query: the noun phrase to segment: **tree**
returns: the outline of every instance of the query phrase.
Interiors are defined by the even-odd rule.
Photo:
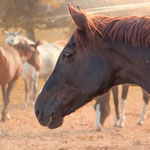
[[[17,28],[21,28],[25,30],[26,32],[27,37],[35,41],[34,29],[39,28],[45,23],[40,19],[37,18],[41,18],[45,15],[46,11],[46,5],[44,9],[44,7],[41,2],[41,0],[0,0],[0,27],[4,28],[2,29]]]

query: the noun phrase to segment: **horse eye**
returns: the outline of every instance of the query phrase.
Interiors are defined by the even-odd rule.
[[[63,54],[63,56],[64,60],[69,61],[71,61],[73,59],[73,55],[69,53],[67,53]]]

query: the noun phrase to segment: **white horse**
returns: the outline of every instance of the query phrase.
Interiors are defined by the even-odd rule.
[[[38,82],[38,78],[43,78],[41,79],[47,80],[50,75],[52,72],[55,66],[57,60],[63,48],[63,46],[56,43],[49,43],[44,42],[44,44],[38,44],[41,45],[37,47],[38,50],[40,54],[42,63],[42,66],[39,72],[36,71],[30,64],[26,63],[23,64],[23,67],[22,76],[24,80],[25,84],[25,102],[22,108],[26,108],[28,103],[29,97],[29,88],[30,90],[30,98],[33,100],[35,100],[37,91]],[[22,40],[22,37],[24,36],[19,35],[17,31],[17,33],[8,33],[7,31],[7,36],[8,36],[5,41],[7,42],[5,43],[12,45],[18,41]],[[27,43],[30,41],[26,41]]]

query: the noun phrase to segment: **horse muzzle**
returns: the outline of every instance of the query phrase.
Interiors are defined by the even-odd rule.
[[[40,70],[42,66],[43,65],[39,66],[41,65],[36,65],[35,67],[36,71],[40,71]]]
[[[49,113],[47,114],[41,111],[39,107],[35,104],[35,114],[37,118],[39,123],[43,126],[47,126],[48,128],[53,129],[60,127],[63,123],[63,119],[64,121],[62,114],[58,112]]]
[[[57,113],[53,113],[49,118],[48,125],[47,123],[48,128],[53,129],[60,127],[63,123],[64,120],[61,114]]]

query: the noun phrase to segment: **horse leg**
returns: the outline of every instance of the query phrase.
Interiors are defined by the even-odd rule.
[[[123,127],[124,126],[125,116],[125,108],[127,95],[129,87],[129,85],[122,85],[122,94],[120,102],[121,112],[120,120],[119,125],[119,127]]]
[[[101,112],[100,111],[100,105],[101,104],[97,103],[97,100],[96,103],[94,107],[95,107],[96,115],[95,125],[95,129],[98,131],[102,130],[102,125],[100,123]],[[97,96],[97,98],[98,98],[98,97]]]
[[[118,105],[119,101],[118,96],[118,86],[116,86],[112,88],[113,97],[115,109],[115,121],[113,125],[114,126],[118,126],[119,116],[119,109]]]
[[[6,84],[7,85],[3,85],[1,86],[2,90],[3,101],[3,105],[2,116],[1,121],[4,121],[2,122],[6,121],[7,117],[7,108],[6,110],[7,106],[7,102],[6,97],[7,89],[8,85]]]
[[[4,107],[2,113],[2,117],[1,121],[6,121],[6,119],[10,119],[10,117],[7,113],[7,108],[9,103],[10,97],[10,93],[14,86],[17,78],[15,78],[9,82],[7,86],[8,87],[3,87],[2,85],[2,90],[4,93],[4,98],[5,96],[4,103]]]
[[[30,79],[28,78],[24,78],[25,88],[25,98],[23,106],[20,108],[24,109],[28,107],[27,106],[29,98],[29,93]]]
[[[149,94],[143,89],[142,88],[143,96],[143,105],[141,114],[138,122],[137,121],[137,125],[142,125],[143,123],[143,121],[146,117],[147,108],[149,100]]]
[[[96,116],[95,127],[97,131],[102,130],[102,127],[107,117],[109,116],[110,112],[109,100],[110,98],[110,91],[105,94],[101,96],[96,97],[96,105],[95,103]]]
[[[34,104],[35,104],[35,101],[37,94],[38,80],[38,73],[35,73],[32,79],[31,84],[31,101],[32,99],[31,103]]]

